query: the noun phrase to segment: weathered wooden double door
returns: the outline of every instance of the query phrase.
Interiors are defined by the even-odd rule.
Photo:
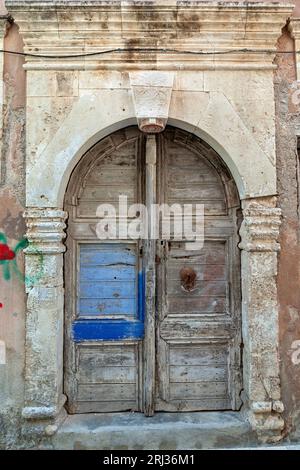
[[[117,132],[102,140],[87,152],[75,169],[69,183],[65,199],[65,209],[69,212],[65,262],[65,392],[68,398],[68,409],[70,413],[109,412],[131,410],[152,414],[156,411],[235,410],[240,407],[241,375],[240,272],[238,243],[239,201],[232,178],[217,154],[202,140],[185,132],[171,127],[158,136],[145,137],[135,126]],[[174,240],[171,232],[167,239],[160,234],[157,240],[132,239],[129,235],[120,239],[112,226],[106,228],[109,234],[107,240],[99,239],[97,228],[99,221],[99,204],[110,204],[115,207],[117,216],[124,217],[119,211],[119,195],[127,196],[128,207],[135,203],[180,204],[204,204],[205,241],[202,249],[191,249],[184,238]],[[134,207],[128,215],[133,224],[140,214]]]

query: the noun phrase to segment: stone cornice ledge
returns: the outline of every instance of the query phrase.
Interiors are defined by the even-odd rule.
[[[54,55],[69,55],[84,54],[113,49],[127,49],[127,51],[87,57],[56,59],[27,57],[26,69],[35,69],[154,69],[167,70],[186,69],[241,69],[274,68],[273,62],[277,40],[281,33],[281,29],[292,14],[295,5],[270,3],[210,3],[194,1],[176,1],[172,0],[135,2],[129,1],[66,1],[6,0],[6,6],[20,28],[24,41],[24,50],[33,54]],[[250,49],[257,52],[239,52],[228,54],[213,54],[217,51],[233,50]],[[206,51],[209,55],[190,54],[184,52]],[[181,53],[157,51],[163,49],[174,49]],[[132,51],[139,48],[151,50],[149,52]],[[271,53],[263,53],[265,49],[271,50]]]

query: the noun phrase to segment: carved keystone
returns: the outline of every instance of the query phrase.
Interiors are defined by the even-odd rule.
[[[129,73],[130,82],[132,91],[136,117],[140,130],[146,133],[157,133],[164,130],[167,122],[174,78],[174,72],[169,72],[148,71],[144,72],[133,72]]]

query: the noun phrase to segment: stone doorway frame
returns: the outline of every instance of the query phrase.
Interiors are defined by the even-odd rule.
[[[32,279],[43,256],[43,276],[32,285],[26,286],[28,296],[26,322],[25,405],[22,412],[26,428],[56,429],[56,425],[65,415],[64,405],[66,398],[63,394],[63,329],[64,307],[63,262],[66,213],[62,210],[64,192],[71,172],[78,160],[93,143],[115,130],[137,122],[133,116],[125,121],[120,121],[95,133],[90,129],[90,138],[82,137],[82,144],[76,152],[72,144],[66,149],[58,135],[49,145],[39,161],[47,170],[42,177],[37,164],[29,168],[27,179],[27,209],[25,213],[28,228],[27,236],[30,243],[26,251],[26,275]],[[261,159],[256,166],[256,175],[249,176],[241,166],[237,158],[229,157],[223,146],[231,146],[234,155],[234,143],[230,137],[235,134],[223,124],[223,133],[229,132],[227,142],[223,140],[222,147],[211,137],[206,139],[218,151],[222,150],[221,156],[230,168],[234,168],[242,201],[243,220],[240,232],[241,237],[242,287],[242,324],[244,343],[243,365],[244,381],[244,399],[252,427],[263,441],[279,441],[284,426],[279,373],[278,342],[278,312],[276,283],[278,243],[281,210],[276,207],[276,197],[268,188],[269,194],[258,194],[257,181],[268,170],[270,186],[275,185],[276,173],[265,166],[266,160]],[[190,126],[169,117],[169,123],[193,132],[203,138],[203,129]],[[49,177],[57,166],[61,169],[58,183],[55,188]],[[72,124],[70,114],[62,126],[73,131],[75,140],[76,130]],[[244,134],[250,154],[255,142],[248,134]],[[214,126],[210,134],[218,132]],[[58,164],[62,154],[64,163]],[[253,197],[245,197],[246,190]],[[209,136],[207,127],[204,136]]]

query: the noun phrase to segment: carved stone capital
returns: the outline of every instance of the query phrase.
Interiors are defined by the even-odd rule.
[[[281,209],[276,207],[270,207],[254,201],[249,203],[243,210],[243,221],[240,230],[241,242],[238,246],[243,250],[247,251],[270,252],[276,252],[280,251],[280,246],[278,242],[280,225],[281,225]]]
[[[65,222],[67,216],[67,212],[57,209],[42,209],[32,208],[26,210],[24,214],[27,226],[27,231],[26,235],[30,244],[25,251],[26,254],[35,254],[39,253],[48,254],[56,254],[65,252],[65,247],[62,242],[66,235],[64,231],[66,227]]]
[[[5,36],[7,32],[7,31],[12,23],[12,17],[9,15],[0,15],[0,41],[2,41]],[[3,43],[1,46],[2,47]]]
[[[292,38],[294,38],[295,42],[295,50],[299,52],[300,46],[300,18],[298,17],[293,17],[289,23],[288,27],[289,31],[291,34]],[[297,79],[299,82],[300,78],[300,53],[296,53],[296,61]]]
[[[284,421],[281,415],[283,413],[284,409],[283,403],[279,400],[267,402],[252,402],[250,409],[250,422],[252,426],[255,430],[257,434],[260,441],[266,443],[277,442],[282,439],[282,432],[284,428]]]

